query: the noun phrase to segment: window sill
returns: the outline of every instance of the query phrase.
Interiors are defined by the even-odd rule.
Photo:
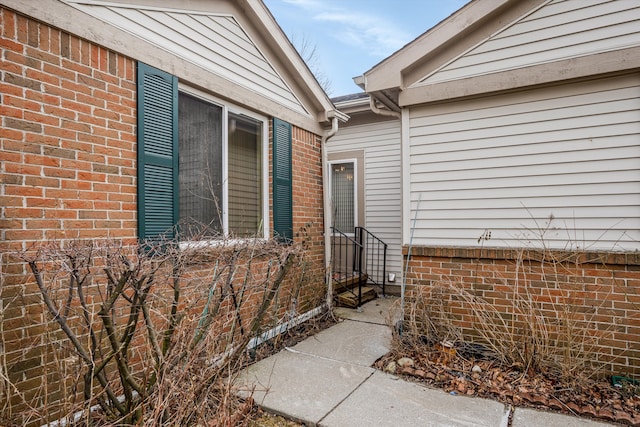
[[[241,238],[214,240],[183,241],[179,243],[180,250],[192,250],[208,248],[228,248],[241,245],[245,245],[254,242],[265,242],[267,239],[263,237],[256,237],[254,238]]]

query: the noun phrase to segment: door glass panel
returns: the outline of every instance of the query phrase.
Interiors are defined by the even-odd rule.
[[[334,163],[331,165],[332,195],[332,207],[333,211],[334,227],[343,232],[348,233],[353,233],[355,225],[354,186],[354,162],[346,162],[344,163]]]

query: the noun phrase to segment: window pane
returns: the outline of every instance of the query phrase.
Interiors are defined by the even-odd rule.
[[[207,226],[209,230],[218,233],[222,232],[222,108],[191,96],[180,93],[179,98],[178,116],[179,126],[179,210],[183,233],[188,235],[192,229],[188,226],[197,225],[196,230],[202,226]]]
[[[256,235],[262,229],[262,198],[261,143],[262,139],[261,128],[261,123],[246,117],[234,114],[229,114],[228,132],[229,136],[228,148],[229,180],[228,190],[229,198],[229,232],[235,236],[244,237]]]
[[[333,219],[334,219],[334,227],[343,232],[348,233],[354,233],[354,219],[354,165],[351,161],[350,163],[334,163],[331,167]]]

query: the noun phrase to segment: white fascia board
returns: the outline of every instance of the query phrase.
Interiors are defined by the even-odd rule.
[[[0,4],[17,12],[40,21],[135,60],[143,62],[172,74],[185,82],[198,85],[215,95],[265,115],[274,116],[320,136],[324,130],[323,123],[328,122],[327,115],[334,108],[325,93],[321,109],[319,99],[315,105],[316,111],[313,116],[302,114],[265,97],[257,96],[255,92],[229,81],[214,73],[175,55],[155,45],[81,11],[60,0],[41,0],[37,1],[11,0],[0,0]],[[237,0],[253,2],[255,0]]]
[[[311,93],[317,104],[316,107],[320,107],[319,120],[324,122],[329,120],[329,114],[334,108],[328,96],[317,81],[315,77],[272,15],[261,0],[235,0],[243,10],[251,12],[249,18],[254,20],[254,24],[261,26],[265,29],[262,35],[268,35],[273,39],[273,43],[280,52],[279,58],[283,63],[287,65],[287,69],[295,71],[295,78],[300,85]]]
[[[403,71],[425,57],[439,49],[455,36],[481,21],[488,15],[513,0],[473,0],[453,14],[396,52],[368,71],[364,73],[364,82],[367,92],[379,91],[394,88],[402,88]]]
[[[623,73],[640,68],[640,46],[632,47],[541,64],[450,81],[421,85],[408,88],[401,92],[399,98],[400,107],[472,96],[476,96],[494,92],[513,90],[535,85],[553,84],[563,81],[613,73]]]
[[[335,103],[335,107],[340,111],[344,113],[352,113],[357,112],[370,111],[370,103],[368,95],[367,97],[358,99],[339,102]]]

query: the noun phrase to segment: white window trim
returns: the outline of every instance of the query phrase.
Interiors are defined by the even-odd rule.
[[[222,169],[223,176],[222,191],[223,195],[222,218],[222,222],[223,232],[225,236],[224,242],[235,241],[245,241],[250,239],[237,239],[229,240],[228,197],[228,121],[229,113],[232,113],[245,116],[262,123],[262,138],[261,149],[262,169],[261,173],[262,183],[262,233],[258,233],[260,239],[268,239],[270,230],[269,215],[269,173],[268,169],[269,163],[268,149],[269,125],[269,119],[265,116],[231,103],[222,100],[206,92],[184,84],[178,83],[178,91],[198,98],[222,108],[222,140],[224,141],[222,149]],[[185,247],[191,246],[194,242],[184,242]]]
[[[328,161],[329,169],[329,175],[328,180],[329,190],[327,191],[332,191],[332,179],[333,175],[332,170],[332,165],[336,164],[349,163],[353,163],[354,175],[354,219],[353,217],[354,228],[351,232],[347,232],[343,231],[347,236],[351,237],[355,237],[355,227],[359,226],[358,221],[358,184],[359,186],[358,177],[358,162],[356,158],[347,158],[343,159],[340,159]],[[333,224],[333,207],[330,209],[331,213],[330,224]],[[333,206],[333,198],[331,193],[330,201]]]

